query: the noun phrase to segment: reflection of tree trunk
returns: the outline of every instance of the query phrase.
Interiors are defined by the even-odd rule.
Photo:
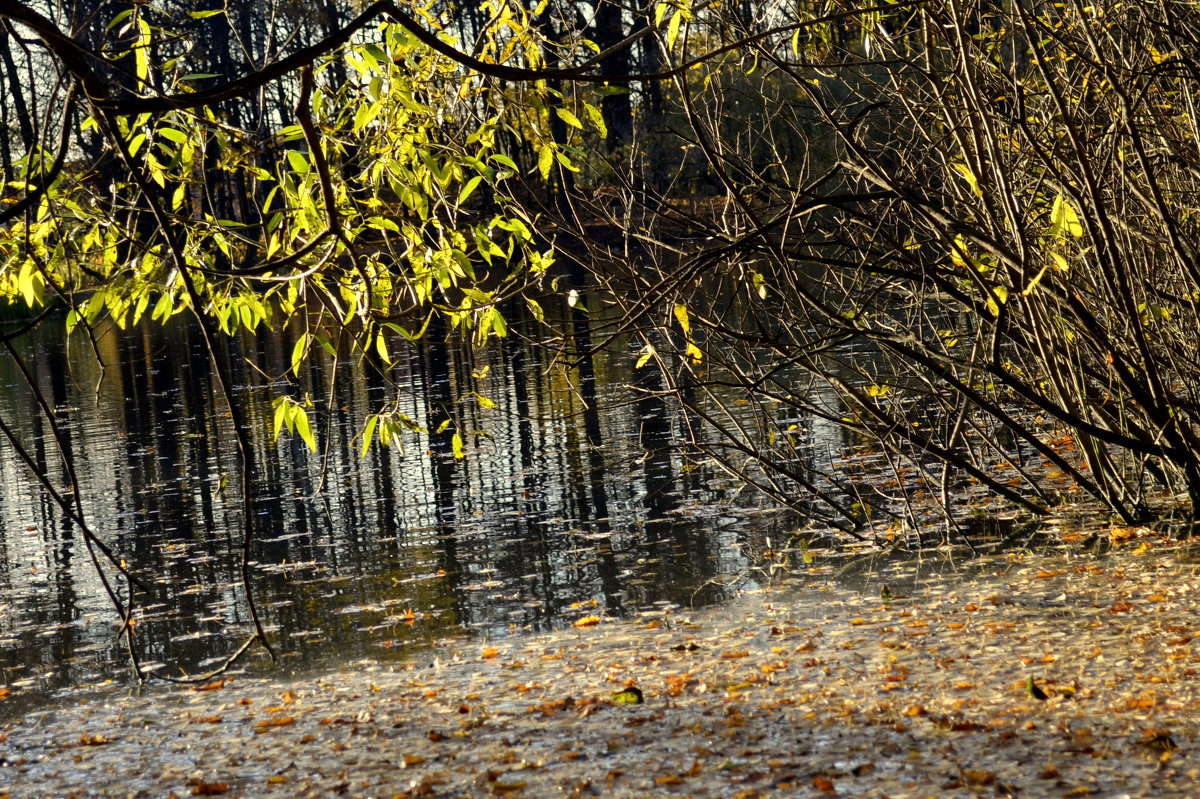
[[[576,350],[584,354],[579,363],[579,392],[584,404],[583,419],[586,439],[581,446],[586,450],[588,470],[581,481],[579,495],[581,509],[586,511],[588,504],[585,493],[590,493],[592,517],[597,533],[611,533],[610,514],[607,499],[608,485],[594,363],[591,353],[590,322],[586,313],[577,307],[572,309],[572,321]],[[612,546],[611,537],[597,538],[596,563],[607,610],[620,613],[622,607],[622,592],[619,577],[619,569]]]
[[[443,317],[435,315],[430,323],[422,350],[421,364],[427,407],[427,427],[433,498],[433,510],[439,532],[439,565],[452,588],[460,619],[465,608],[465,601],[461,589],[463,579],[455,532],[457,520],[456,509],[456,478],[457,466],[449,436],[436,432],[444,422],[451,421],[450,410],[453,404],[450,355],[446,340],[448,334]]]

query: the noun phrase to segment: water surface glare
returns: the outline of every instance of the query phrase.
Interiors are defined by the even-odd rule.
[[[620,615],[663,604],[697,605],[723,599],[731,582],[750,573],[742,548],[751,526],[760,537],[786,521],[774,513],[747,523],[754,499],[721,473],[686,460],[676,448],[684,419],[662,400],[633,395],[622,386],[647,379],[632,373],[634,354],[599,355],[584,369],[550,369],[547,351],[509,338],[475,353],[436,343],[412,348],[385,374],[321,351],[288,387],[267,385],[289,369],[294,337],[278,332],[229,341],[227,355],[237,394],[246,407],[260,472],[254,498],[254,588],[274,643],[288,663],[300,665],[406,653],[431,641],[463,633],[486,637],[569,624],[587,615]],[[76,461],[74,482],[13,359],[0,360],[0,414],[22,423],[21,442],[61,490],[79,492],[91,527],[151,590],[138,596],[136,620],[141,658],[171,673],[202,670],[234,650],[250,631],[239,562],[243,525],[233,430],[198,329],[181,322],[106,331],[93,344],[79,334],[66,340],[59,325],[43,325],[15,345],[54,410]],[[128,668],[116,616],[77,529],[44,493],[9,444],[0,447],[0,675],[16,698],[123,676]],[[411,433],[400,446],[360,453],[363,421],[381,410],[394,410],[430,431],[450,423],[441,435]],[[295,437],[273,441],[271,401],[285,391],[309,408],[320,452],[314,455]],[[448,442],[456,429],[466,442],[467,458],[456,461]],[[20,702],[6,702],[0,713],[14,712]]]

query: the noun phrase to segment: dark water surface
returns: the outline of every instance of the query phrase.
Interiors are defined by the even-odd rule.
[[[254,590],[284,664],[295,667],[408,652],[446,636],[469,634],[489,638],[572,623],[585,615],[622,615],[653,606],[706,604],[728,597],[731,584],[752,574],[745,545],[787,531],[783,514],[757,514],[753,497],[712,467],[688,462],[677,447],[685,420],[663,401],[629,391],[628,384],[651,379],[632,370],[636,354],[619,352],[570,370],[551,368],[548,351],[510,337],[476,353],[436,344],[412,347],[386,375],[322,351],[290,389],[294,398],[312,397],[312,417],[321,452],[314,455],[297,439],[272,440],[272,401],[283,389],[266,384],[287,371],[295,338],[282,332],[229,341],[229,359],[262,471],[255,501]],[[138,597],[137,626],[141,658],[169,673],[203,670],[238,647],[250,630],[239,562],[243,528],[232,428],[198,329],[180,322],[104,332],[94,344],[79,334],[66,339],[59,324],[46,324],[16,344],[44,397],[55,409],[75,455],[78,485],[92,528],[154,593]],[[0,711],[7,714],[50,691],[129,676],[116,617],[79,535],[5,442],[0,450],[0,682],[12,692]],[[61,488],[71,482],[26,383],[10,357],[0,358],[0,414],[21,426],[21,439]],[[363,420],[384,408],[394,408],[432,431],[452,415],[467,442],[467,457],[459,462],[450,451],[449,435],[411,434],[400,446],[359,454]],[[474,390],[497,405],[453,402]],[[257,649],[248,662],[266,663]]]

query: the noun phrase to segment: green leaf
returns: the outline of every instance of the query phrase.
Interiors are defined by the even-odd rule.
[[[174,309],[174,297],[169,293],[163,293],[160,297],[152,311],[151,317],[153,321],[165,320],[170,317]]]
[[[317,452],[317,445],[309,421],[308,415],[304,408],[299,406],[294,406],[295,426],[296,431],[311,451]]]
[[[371,415],[367,420],[363,434],[360,457],[366,457],[370,449],[373,439],[374,432],[379,419],[378,415]]]
[[[286,156],[290,166],[293,171],[300,174],[304,174],[308,172],[310,168],[309,164],[305,157],[300,153],[294,150],[288,150]]]
[[[496,153],[489,156],[489,160],[493,161],[512,170],[514,173],[519,171],[517,164],[508,156],[500,153]]]
[[[180,144],[185,144],[188,140],[188,135],[181,131],[173,128],[159,128],[157,133],[167,140]]]
[[[284,398],[280,398],[275,401],[274,425],[273,438],[277,441],[282,428],[289,416],[289,409],[293,406]]]
[[[291,370],[295,375],[299,376],[299,370],[303,360],[308,352],[312,336],[306,332],[299,337],[293,348],[291,356]]]
[[[460,192],[457,201],[457,205],[462,205],[471,195],[483,179],[481,175],[472,178],[468,181]]]

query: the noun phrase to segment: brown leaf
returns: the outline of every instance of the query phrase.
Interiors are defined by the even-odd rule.
[[[229,791],[229,784],[222,782],[214,782],[210,783],[199,779],[193,779],[189,783],[192,787],[192,795],[197,796],[221,795]]]

